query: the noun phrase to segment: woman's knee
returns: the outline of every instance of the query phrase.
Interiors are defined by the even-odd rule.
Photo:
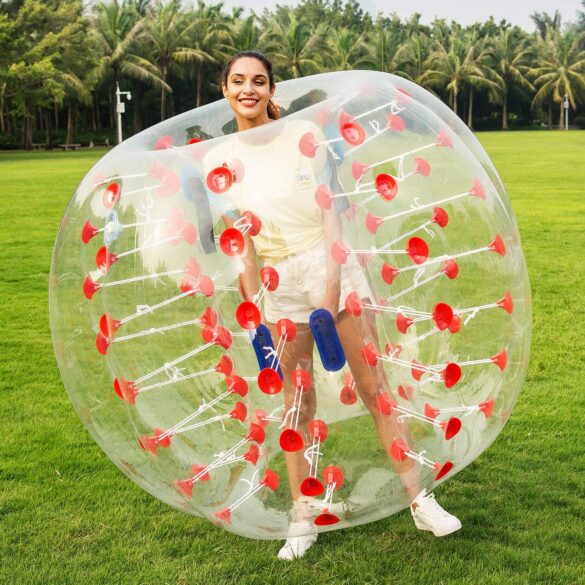
[[[356,381],[356,388],[360,397],[360,398],[368,410],[373,414],[379,414],[381,410],[381,406],[380,402],[384,392],[384,387],[373,380],[369,380],[367,381]]]

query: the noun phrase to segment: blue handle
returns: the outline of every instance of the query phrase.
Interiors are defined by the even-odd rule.
[[[317,309],[310,315],[309,324],[311,330],[324,368],[328,371],[338,371],[345,365],[346,359],[343,350],[335,325],[332,315],[326,309]]]
[[[251,330],[250,334],[257,359],[260,371],[266,368],[270,368],[273,360],[273,357],[269,350],[274,351],[274,346],[270,331],[264,324],[260,324],[256,330]],[[283,377],[280,366],[277,361],[277,366],[275,369],[282,380]],[[263,349],[267,347],[268,349]]]

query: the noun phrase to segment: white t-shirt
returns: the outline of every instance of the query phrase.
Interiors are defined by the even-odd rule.
[[[251,211],[261,220],[262,226],[258,235],[253,238],[256,253],[263,259],[273,263],[314,246],[324,238],[322,211],[315,201],[315,191],[324,180],[327,161],[327,150],[325,146],[318,147],[314,158],[305,157],[299,150],[299,141],[305,133],[312,132],[317,143],[326,139],[317,124],[303,120],[284,120],[281,124],[267,125],[264,132],[241,136],[235,134],[209,151],[203,162],[205,175],[215,168],[235,159],[243,165],[243,178],[239,177],[225,193],[214,197],[226,198],[232,208],[238,212]]]

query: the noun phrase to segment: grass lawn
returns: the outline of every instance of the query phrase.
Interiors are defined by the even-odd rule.
[[[62,214],[77,183],[103,152],[47,153],[0,153],[1,280],[0,445],[0,584],[221,584],[225,583],[440,584],[585,584],[585,222],[585,132],[515,132],[478,134],[507,186],[520,228],[533,290],[534,325],[532,353],[527,381],[508,424],[494,445],[480,458],[437,490],[441,503],[463,520],[463,530],[441,540],[415,530],[408,511],[366,526],[324,534],[304,559],[288,565],[275,560],[280,543],[253,541],[236,537],[160,503],[126,479],[93,442],[77,417],[61,381],[52,350],[47,307],[48,277],[52,248]]]

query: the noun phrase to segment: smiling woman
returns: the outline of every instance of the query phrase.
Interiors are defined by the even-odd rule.
[[[244,130],[265,124],[271,119],[279,119],[278,108],[271,100],[275,90],[275,84],[271,62],[261,53],[254,51],[244,51],[233,56],[226,65],[222,77],[222,85],[223,95],[228,101],[235,114],[239,132]]]

